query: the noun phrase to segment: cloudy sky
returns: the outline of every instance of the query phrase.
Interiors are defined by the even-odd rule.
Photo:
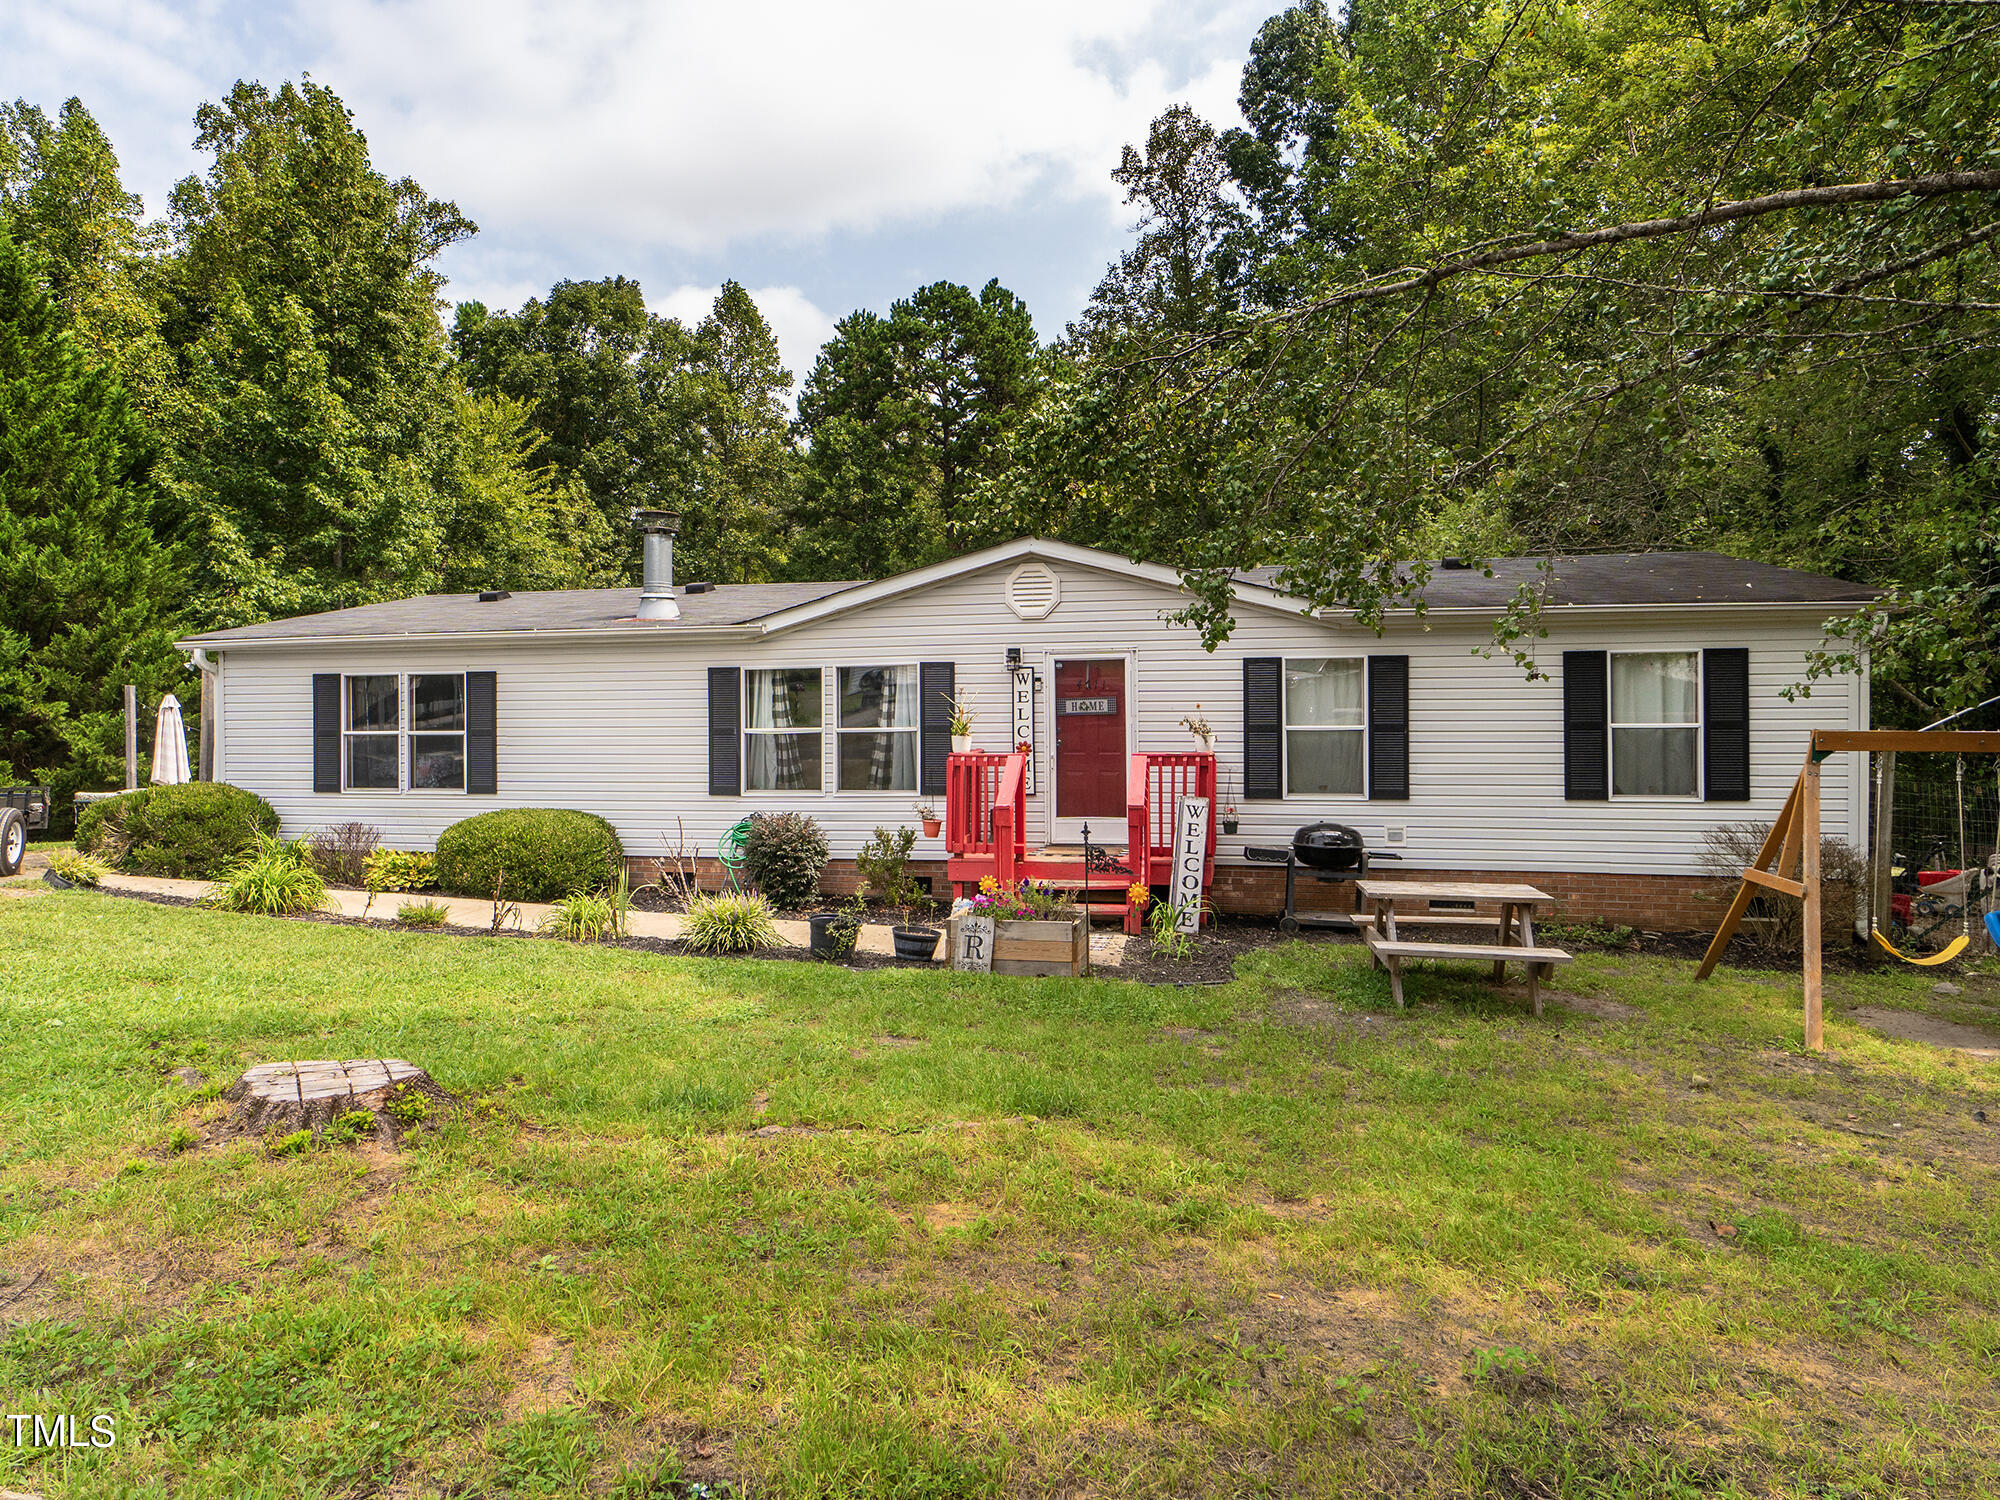
[[[1236,122],[1235,93],[1249,40],[1280,0],[1026,0],[975,5],[940,0],[295,0],[0,0],[0,92],[54,108],[79,95],[112,135],[131,187],[157,212],[172,181],[202,166],[191,148],[193,110],[243,77],[274,83],[307,72],[345,99],[388,176],[410,175],[480,223],[479,237],[446,253],[451,296],[509,308],[560,279],[636,275],[657,311],[696,318],[727,276],[753,289],[800,378],[837,317],[943,278],[978,287],[994,275],[1025,299],[1044,337],[1060,332],[1123,243],[1131,216],[1107,176],[1120,152],[1166,104],[1185,99],[1219,125]]]

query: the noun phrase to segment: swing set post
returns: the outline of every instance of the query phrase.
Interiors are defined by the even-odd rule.
[[[1695,974],[1697,983],[1711,975],[1759,890],[1775,891],[1803,900],[1802,965],[1804,996],[1803,1037],[1808,1050],[1824,1051],[1821,932],[1822,907],[1820,841],[1821,763],[1832,754],[1844,752],[2000,754],[2000,731],[1928,731],[1814,730],[1806,760],[1782,810],[1743,878]],[[1888,825],[1878,808],[1877,842]],[[1793,880],[1788,873],[1795,856],[1800,864],[1799,878]],[[1871,910],[1871,925],[1880,917]]]

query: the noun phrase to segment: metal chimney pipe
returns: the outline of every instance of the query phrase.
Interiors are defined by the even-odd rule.
[[[678,512],[635,508],[631,513],[632,522],[643,533],[643,584],[637,618],[644,620],[676,619],[680,613],[673,589],[673,544],[680,518]]]

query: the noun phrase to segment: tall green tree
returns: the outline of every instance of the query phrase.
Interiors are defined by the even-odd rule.
[[[117,781],[122,757],[122,684],[137,683],[148,702],[183,680],[170,642],[181,585],[152,526],[154,454],[116,377],[94,358],[5,226],[0,224],[0,774],[49,782],[63,798],[81,786]]]
[[[1214,253],[1216,280],[1242,297],[1220,327],[1145,341],[1081,363],[1047,410],[1072,424],[1036,444],[1073,491],[1083,481],[1180,537],[1210,641],[1228,633],[1228,570],[1277,563],[1297,593],[1374,618],[1424,584],[1400,559],[1453,552],[1702,545],[1819,569],[1901,590],[1947,589],[1953,618],[1976,621],[1995,496],[1992,435],[2000,410],[1994,203],[2000,200],[2000,37],[1976,9],[1923,3],[1756,2],[1726,11],[1555,0],[1355,0],[1335,24],[1318,4],[1299,5],[1266,25],[1243,81],[1247,130],[1220,142],[1252,223]],[[1944,607],[1936,594],[1870,623],[1879,667],[1916,673],[1900,686],[1939,710],[1993,691],[2000,636],[1979,625],[1975,649],[1958,654],[1917,645],[1917,619]],[[1155,430],[1209,435],[1199,489],[1144,485]],[[1532,589],[1497,630],[1531,667],[1538,601]]]
[[[1044,367],[1026,305],[994,280],[976,296],[963,286],[941,281],[893,304],[887,318],[863,310],[843,319],[820,355],[800,397],[798,425],[808,452],[791,568],[798,577],[880,576],[948,557],[995,539],[1012,526],[1005,514],[975,497],[1007,468],[1010,434],[1030,408],[1042,385]]]
[[[163,237],[158,228],[143,223],[143,203],[121,185],[117,153],[81,100],[72,97],[53,121],[38,106],[22,101],[0,106],[0,214],[20,246],[34,257],[69,325],[97,361],[113,369],[144,414],[157,417],[172,368],[158,330],[160,311],[156,275]]]
[[[681,548],[688,566],[717,581],[762,581],[778,576],[785,564],[787,520],[799,489],[801,459],[791,440],[788,401],[793,375],[783,367],[775,337],[749,292],[731,280],[722,286],[710,313],[695,330],[691,364],[681,397],[690,420],[682,430],[699,438],[698,487],[684,517]]]
[[[694,330],[648,310],[638,281],[617,276],[592,283],[563,282],[510,314],[462,303],[451,336],[465,381],[475,390],[523,401],[545,442],[538,455],[560,482],[581,485],[599,519],[585,560],[594,577],[636,583],[640,550],[627,518],[634,507],[672,509],[683,514],[676,566],[682,575],[724,582],[771,578],[783,559],[783,515],[796,486],[797,457],[787,439],[784,410],[791,379],[778,357],[775,339],[751,296],[734,281],[723,286],[709,316]]]
[[[249,82],[197,113],[197,146],[214,156],[207,174],[180,182],[170,199],[175,246],[162,331],[177,360],[177,397],[168,415],[171,485],[187,516],[195,612],[209,623],[233,623],[408,594],[435,574],[441,531],[438,495],[459,408],[437,305],[441,285],[434,257],[475,230],[451,203],[432,199],[409,178],[392,182],[373,166],[365,139],[336,95],[308,80],[271,91]]]

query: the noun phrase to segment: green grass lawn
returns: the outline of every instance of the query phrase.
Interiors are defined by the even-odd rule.
[[[1991,978],[1939,1000],[1931,973],[1830,977],[1827,1055],[1800,1052],[1797,976],[1729,970],[1697,988],[1689,963],[1632,956],[1586,956],[1561,975],[1545,1020],[1467,966],[1415,966],[1402,1015],[1353,947],[1295,943],[1249,959],[1230,987],[1190,989],[675,959],[541,942],[406,934],[193,912],[90,894],[0,894],[0,1397],[7,1413],[116,1414],[117,1446],[60,1457],[0,1440],[0,1485],[54,1496],[575,1495],[968,1496],[979,1495],[1974,1495],[2000,1491],[2000,1064],[1877,1034],[1846,1019],[1862,1004],[1973,1019],[2000,1008]],[[186,1144],[226,1112],[219,1088],[261,1060],[395,1055],[424,1065],[465,1107],[401,1150]]]

